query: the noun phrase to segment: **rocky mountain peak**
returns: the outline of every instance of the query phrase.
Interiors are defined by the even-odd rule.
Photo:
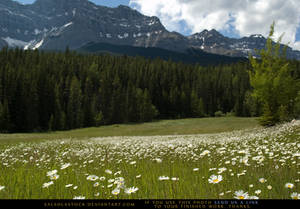
[[[265,37],[263,35],[259,34],[254,34],[249,36],[251,37],[249,38],[254,38],[265,39]]]
[[[77,49],[90,42],[143,47],[156,47],[185,53],[188,49],[193,48],[200,49],[210,53],[232,56],[242,56],[247,57],[249,52],[253,53],[254,49],[260,49],[265,47],[266,40],[262,35],[258,34],[238,39],[225,37],[215,29],[207,30],[188,36],[184,36],[180,33],[170,32],[162,25],[159,18],[146,16],[135,10],[127,6],[121,5],[115,8],[96,5],[88,0],[36,0],[32,5],[23,5],[12,0],[0,0],[0,48],[5,45],[12,47],[20,47],[26,49],[38,49],[63,50],[68,46],[72,49]],[[292,58],[300,59],[300,52],[288,48],[288,56]]]
[[[52,14],[59,13],[70,10],[72,8],[83,8],[87,6],[85,5],[92,4],[87,0],[36,0],[32,5],[28,5],[29,8],[41,14],[46,15]]]
[[[214,29],[210,29],[212,30],[208,31],[208,35],[210,35],[220,37],[224,37],[221,33]]]
[[[37,0],[32,4],[35,5],[49,5],[56,6],[70,4],[85,4],[89,2],[88,0]]]
[[[199,33],[196,33],[190,36],[187,37],[190,39],[201,40],[205,41],[203,40],[207,39],[205,40],[210,39],[223,39],[224,37],[221,33],[214,29],[210,30],[208,30],[206,29]]]

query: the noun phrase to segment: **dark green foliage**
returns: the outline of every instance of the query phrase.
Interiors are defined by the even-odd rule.
[[[0,132],[26,132],[71,129],[117,123],[143,122],[155,119],[163,119],[214,116],[216,111],[220,111],[225,114],[229,112],[238,116],[250,116],[260,114],[261,107],[248,95],[251,89],[248,72],[249,63],[239,63],[226,65],[203,67],[199,65],[189,65],[158,59],[150,60],[140,57],[136,57],[101,55],[82,55],[68,50],[64,53],[46,52],[3,48],[0,55]],[[300,63],[293,60],[291,64],[294,77],[300,77]],[[284,117],[286,109],[281,109],[281,117]]]
[[[214,117],[222,117],[226,115],[221,111],[216,111],[214,115],[216,116]]]
[[[1,102],[0,104],[0,122],[1,132],[9,132],[12,127],[11,128],[11,123],[10,119],[8,103],[7,100],[5,100],[3,106]]]

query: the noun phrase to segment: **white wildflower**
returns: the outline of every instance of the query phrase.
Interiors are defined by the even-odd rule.
[[[139,190],[137,187],[129,187],[131,188],[126,188],[124,192],[127,194],[128,194],[134,193]]]
[[[48,182],[43,184],[43,188],[48,188],[49,186],[54,184],[53,181]]]
[[[223,180],[223,177],[221,175],[215,176],[217,175],[211,175],[209,179],[208,178],[209,183],[216,184]]]

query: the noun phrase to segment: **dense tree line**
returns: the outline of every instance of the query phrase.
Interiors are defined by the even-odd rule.
[[[157,59],[153,60],[137,57],[100,55],[83,55],[67,50],[62,53],[37,51],[3,48],[0,52],[0,126],[1,132],[24,132],[54,130],[62,130],[116,123],[143,122],[157,119],[213,116],[217,113],[232,113],[239,116],[256,116],[262,113],[260,104],[251,97],[251,90],[248,71],[250,63],[239,63],[228,65],[202,67],[198,65],[190,65]],[[300,69],[299,62],[293,62],[294,69]],[[295,70],[293,75],[299,77],[299,70]]]

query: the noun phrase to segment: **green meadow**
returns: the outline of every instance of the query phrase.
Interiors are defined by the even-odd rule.
[[[220,117],[222,118],[212,118],[156,121],[152,123],[115,125],[59,132],[20,134],[0,134],[0,199],[157,199],[191,199],[298,199],[300,195],[300,172],[299,168],[300,146],[300,121],[296,120],[291,122],[268,128],[259,126],[255,118]]]
[[[225,132],[250,128],[259,127],[257,118],[243,117],[221,117],[219,118],[193,118],[189,119],[167,120],[161,120],[154,122],[131,124],[120,124],[78,129],[67,131],[63,131],[40,133],[9,134],[0,134],[0,142],[5,143],[33,141],[37,141],[67,138],[80,139],[88,139],[92,137],[124,136],[144,136],[167,135],[175,135],[198,134],[216,133]]]

